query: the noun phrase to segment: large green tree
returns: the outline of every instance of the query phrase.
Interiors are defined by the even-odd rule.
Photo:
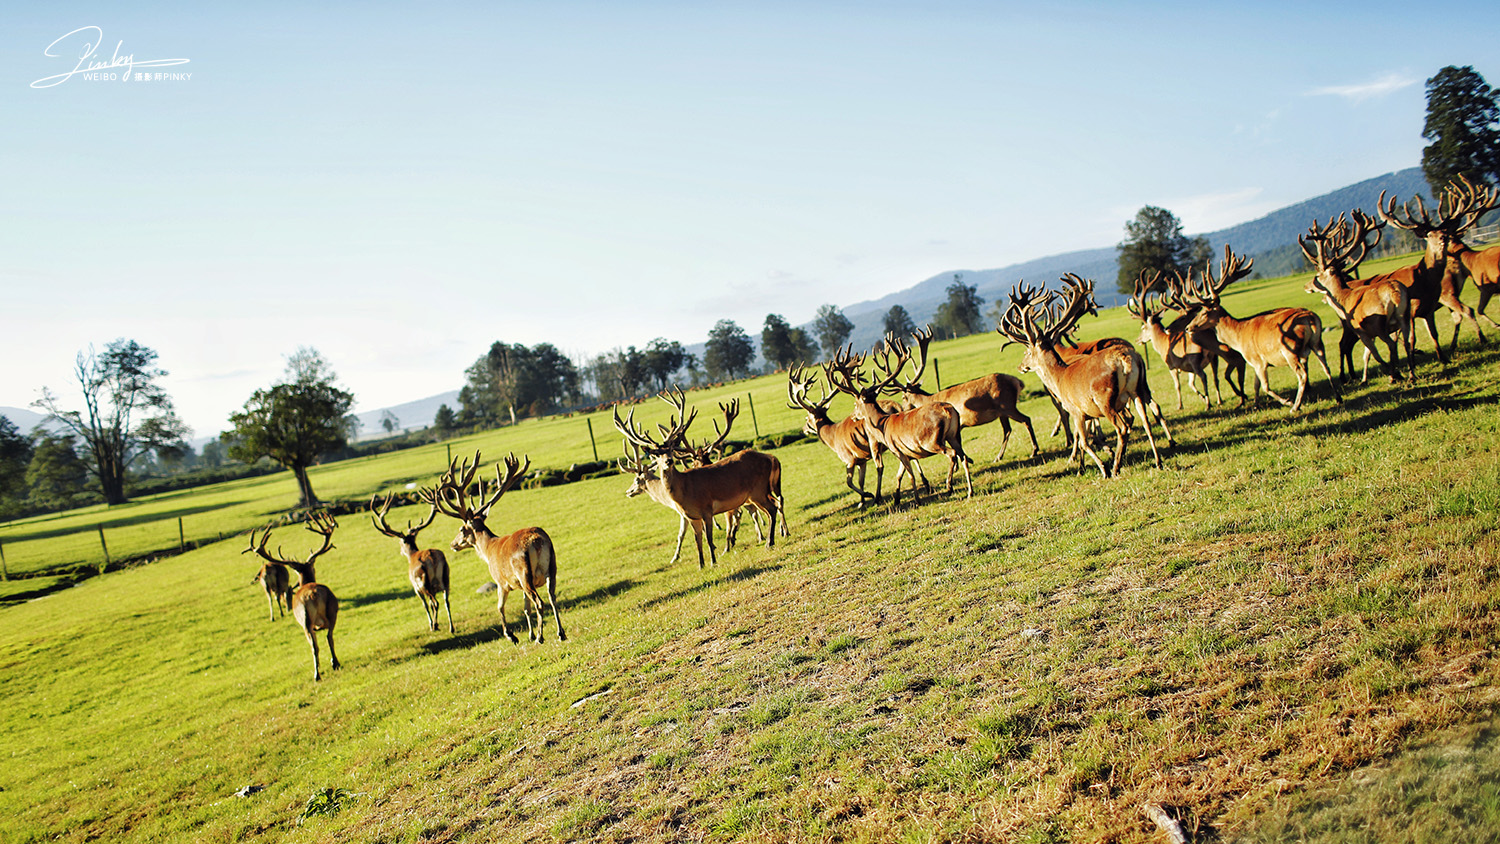
[[[733,320],[724,319],[717,322],[711,331],[705,347],[704,364],[710,378],[718,380],[739,378],[746,374],[754,355],[754,346],[746,332]]]
[[[56,434],[48,433],[38,427],[32,457],[25,474],[25,481],[32,504],[47,509],[62,509],[78,505],[83,494],[90,474],[88,465],[79,457],[79,445],[71,432]]]
[[[32,440],[23,434],[8,417],[0,415],[0,514],[10,514],[17,511],[21,502],[26,496],[26,472],[32,458],[33,450]]]
[[[105,501],[111,505],[125,503],[128,470],[145,452],[179,447],[191,430],[176,416],[172,402],[158,381],[169,374],[155,365],[157,352],[134,341],[121,338],[110,342],[102,353],[96,353],[92,346],[76,358],[75,375],[83,397],[84,411],[62,409],[59,397],[44,387],[41,398],[33,403],[77,437],[81,448],[88,456],[89,472],[96,478]]]
[[[786,369],[797,363],[808,363],[814,361],[818,354],[818,346],[803,329],[790,326],[783,317],[777,314],[768,314],[761,335],[761,356],[778,369]]]
[[[571,360],[549,343],[541,343],[529,348],[524,345],[495,342],[485,354],[466,370],[467,383],[460,391],[461,416],[469,423],[496,425],[515,416],[540,416],[575,398],[578,393],[579,375]]]
[[[834,305],[826,304],[819,308],[814,319],[813,327],[819,346],[830,355],[836,353],[848,339],[855,325]]]
[[[938,307],[933,320],[933,325],[939,336],[949,338],[971,335],[984,330],[984,322],[981,310],[985,300],[977,294],[977,285],[964,285],[960,274],[954,274],[954,280],[946,289],[948,299]]]
[[[884,316],[883,325],[885,334],[904,339],[916,331],[916,327],[907,310],[902,306],[898,304],[892,306]]]
[[[1134,219],[1125,224],[1126,237],[1118,246],[1118,266],[1117,289],[1124,294],[1133,293],[1135,283],[1142,270],[1185,273],[1198,257],[1211,255],[1210,246],[1205,238],[1190,239],[1184,235],[1181,221],[1168,209],[1147,205],[1140,209]]]
[[[343,448],[347,443],[347,416],[354,402],[353,394],[335,385],[336,376],[316,350],[303,346],[289,359],[284,381],[253,394],[240,412],[230,415],[232,430],[221,435],[232,458],[251,464],[265,456],[293,472],[298,484],[300,507],[314,507],[320,504],[308,478],[308,470],[323,455]]]
[[[669,341],[664,338],[655,338],[648,345],[642,354],[642,364],[645,370],[653,380],[658,390],[664,390],[668,387],[672,375],[684,367],[691,356],[678,341]]]
[[[1427,111],[1422,137],[1433,142],[1423,149],[1421,167],[1434,196],[1440,196],[1450,182],[1462,176],[1477,184],[1500,181],[1500,93],[1490,87],[1471,66],[1446,66],[1426,81]]]

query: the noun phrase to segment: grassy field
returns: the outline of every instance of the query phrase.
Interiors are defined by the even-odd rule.
[[[1357,840],[1432,840],[1457,827],[1491,839],[1500,825],[1494,744],[1500,504],[1500,353],[1467,337],[1449,370],[1423,355],[1417,384],[1355,386],[1336,407],[1319,372],[1304,411],[1171,409],[1171,386],[1156,360],[1151,381],[1178,442],[1158,472],[1138,435],[1119,479],[1065,471],[1049,405],[1034,388],[1027,403],[1045,452],[1033,462],[1022,431],[998,465],[999,426],[967,432],[975,497],[938,495],[919,506],[856,512],[835,458],[816,442],[779,448],[792,535],[770,550],[745,539],[712,570],[669,564],[676,517],[646,500],[625,500],[623,476],[507,494],[490,520],[496,529],[542,524],[557,542],[566,643],[513,646],[499,638],[493,595],[475,594],[486,576],[472,553],[453,555],[456,634],[429,633],[393,542],[348,516],[318,571],[342,600],[337,639],[344,667],[313,684],[306,641],[290,619],[269,621],[241,533],[295,503],[295,485],[284,474],[0,528],[11,571],[46,571],[60,557],[87,563],[98,523],[189,530],[229,539],[1,610],[0,841],[656,841],[1160,841],[1141,804],[1159,803],[1199,840],[1332,840],[1355,817],[1380,820]],[[448,454],[443,445],[317,468],[313,485],[328,498],[359,498],[435,478]],[[548,467],[593,460],[584,416],[526,423],[452,444],[455,456],[481,446],[490,461],[513,449]],[[776,376],[689,395],[707,421],[718,399],[750,396],[762,434],[800,427]],[[1016,365],[994,334],[933,345],[945,383]],[[1296,278],[1244,283],[1225,303],[1237,315],[1277,304],[1314,304]],[[1082,336],[1136,336],[1132,318],[1117,309],[1086,325]],[[602,459],[619,453],[608,416],[593,416]],[[293,526],[272,539],[291,552],[317,543]],[[427,546],[446,546],[455,525],[444,518],[423,535]],[[1456,785],[1473,800],[1411,800]],[[637,412],[649,424],[668,411],[654,401]],[[1291,376],[1277,368],[1272,381],[1285,395]]]

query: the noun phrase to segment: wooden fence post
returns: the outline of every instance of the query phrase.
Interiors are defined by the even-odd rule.
[[[3,549],[3,543],[0,543],[0,579],[8,581],[8,567],[6,564]]]
[[[934,390],[934,392],[943,389],[941,377],[937,358],[933,358],[932,363],[933,371],[936,383]]]
[[[586,420],[593,457],[596,463],[599,461],[594,431],[592,425],[591,417],[586,417]]]
[[[761,437],[758,425],[758,421],[753,401],[753,395],[747,391],[748,404],[752,417],[752,421],[755,432],[755,437],[757,440]]]
[[[179,552],[185,552],[185,535],[184,533],[183,518],[179,516],[177,520],[179,529]]]

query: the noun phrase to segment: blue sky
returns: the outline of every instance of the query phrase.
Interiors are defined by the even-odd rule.
[[[1182,3],[594,3],[254,4],[57,2],[8,11],[0,37],[0,173],[0,274],[8,302],[0,329],[0,405],[27,406],[44,385],[68,397],[77,351],[125,336],[157,349],[180,413],[199,436],[215,434],[254,389],[273,383],[297,345],[319,348],[366,410],[451,390],[491,342],[551,343],[578,357],[662,337],[695,343],[722,317],[757,335],[767,312],[809,321],[819,305],[875,298],[948,270],[981,269],[1119,241],[1125,221],[1144,203],[1173,209],[1192,232],[1221,228],[1347,184],[1418,163],[1427,78],[1446,64],[1468,65],[1500,84],[1493,48],[1500,10],[1485,4],[1262,3],[1237,9]],[[192,74],[180,80],[33,82],[71,70],[91,29],[44,54],[53,41],[86,26],[103,33],[95,61],[188,59],[153,71]],[[1432,20],[1456,21],[1471,38],[1435,37]]]

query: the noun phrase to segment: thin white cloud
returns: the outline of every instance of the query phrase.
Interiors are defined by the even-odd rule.
[[[1307,96],[1338,96],[1357,102],[1384,96],[1417,83],[1417,79],[1392,71],[1371,82],[1355,84],[1326,86],[1313,89],[1307,92]]]

